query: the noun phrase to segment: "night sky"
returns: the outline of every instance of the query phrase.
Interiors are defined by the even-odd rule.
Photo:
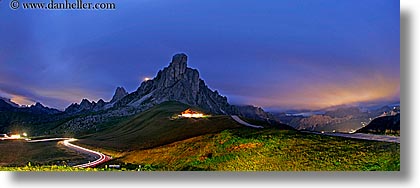
[[[0,96],[9,98],[20,104],[32,104],[37,101],[54,108],[63,109],[73,102],[80,102],[82,98],[110,100],[117,86],[123,86],[130,92],[135,91],[145,77],[154,77],[158,71],[169,64],[173,54],[184,52],[189,56],[188,66],[199,69],[200,75],[211,89],[216,89],[233,104],[251,104],[270,109],[314,109],[337,105],[370,102],[400,101],[400,58],[399,1],[391,0],[272,0],[230,0],[136,0],[114,1],[118,9],[105,11],[74,10],[60,11],[32,10],[13,10],[9,8],[9,1],[3,0],[0,4]],[[113,0],[102,0],[107,3]]]

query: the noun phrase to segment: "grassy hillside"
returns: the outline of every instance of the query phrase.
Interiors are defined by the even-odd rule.
[[[122,164],[129,163],[142,165],[154,170],[194,170],[251,171],[366,171],[374,170],[381,171],[400,171],[400,144],[358,140],[310,134],[306,134],[291,130],[266,129],[262,130],[240,128],[242,129],[226,130],[220,133],[203,135],[152,149],[133,151],[122,153],[117,160],[109,162],[108,164]]]
[[[239,125],[228,116],[217,116],[200,119],[180,119],[172,118],[189,107],[177,102],[166,102],[142,113],[131,119],[116,125],[105,131],[94,134],[82,140],[78,143],[101,151],[115,158],[101,167],[105,168],[108,164],[120,164],[124,166],[142,167],[151,170],[212,170],[245,171],[255,170],[262,171],[311,171],[342,170],[400,170],[400,144],[359,140],[302,133],[286,127],[273,126],[265,129],[252,129]],[[243,119],[254,124],[261,123],[247,119]],[[262,126],[269,127],[266,123]]]
[[[216,133],[228,129],[243,127],[227,116],[222,115],[196,119],[194,118],[175,118],[190,106],[177,102],[165,102],[137,115],[130,119],[117,124],[112,127],[100,132],[90,135],[78,141],[83,144],[107,149],[118,150],[135,150],[155,147],[190,138],[210,133]],[[203,111],[199,109],[194,109],[198,111]]]

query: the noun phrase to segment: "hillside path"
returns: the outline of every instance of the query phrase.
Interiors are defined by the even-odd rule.
[[[396,143],[400,143],[400,137],[387,135],[377,135],[373,134],[355,133],[351,133],[353,134],[347,133],[325,133],[306,131],[300,131],[302,132],[315,134],[331,136],[335,136],[349,138],[366,140],[377,141],[387,142]]]
[[[235,115],[230,116],[237,122],[245,126],[251,127],[254,128],[264,128],[263,126],[259,126],[250,124],[244,121],[237,116]]]

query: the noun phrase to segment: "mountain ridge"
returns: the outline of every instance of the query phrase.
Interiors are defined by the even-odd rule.
[[[159,104],[169,101],[177,101],[194,107],[198,107],[212,114],[219,115],[238,115],[243,117],[275,123],[279,123],[278,119],[272,115],[264,111],[262,108],[249,105],[243,106],[230,105],[227,100],[227,97],[220,95],[218,91],[209,89],[204,80],[200,78],[198,69],[189,68],[187,64],[188,58],[186,54],[182,53],[173,56],[171,61],[168,66],[160,70],[153,79],[146,80],[142,82],[135,92],[128,93],[122,87],[118,87],[115,92],[113,99],[109,102],[99,105],[93,101],[89,102],[86,98],[80,104],[74,103],[66,109],[66,113],[79,114],[86,114],[93,113],[92,115],[77,117],[65,123],[61,126],[63,130],[70,129],[74,126],[79,127],[80,131],[92,129],[98,129],[97,125],[105,122],[110,119],[133,115],[147,110]]]
[[[149,106],[150,104],[155,105],[167,101],[177,101],[194,106],[198,106],[211,112],[217,114],[226,114],[230,110],[226,97],[220,95],[217,91],[213,91],[208,88],[204,81],[200,78],[198,70],[187,67],[187,56],[184,54],[175,54],[173,57],[168,67],[166,67],[159,71],[156,76],[152,79],[142,82],[139,88],[135,92],[131,93],[126,97],[117,102],[116,106],[120,107],[127,106],[136,107]]]
[[[20,106],[9,99],[4,98],[0,98],[0,111],[1,111],[22,112],[36,114],[55,114],[62,113],[61,111],[56,109],[47,107],[43,105],[39,102],[36,102],[35,104],[28,106]]]

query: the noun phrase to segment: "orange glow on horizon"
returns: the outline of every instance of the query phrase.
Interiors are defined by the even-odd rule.
[[[25,97],[16,95],[13,95],[11,99],[10,100],[15,103],[20,105],[24,105],[27,106],[35,104],[36,103],[31,100]]]
[[[252,102],[260,106],[269,107],[274,107],[279,106],[288,107],[292,109],[319,109],[342,105],[348,105],[367,102],[386,101],[399,100],[400,92],[400,83],[398,78],[397,80],[381,76],[377,76],[369,79],[360,79],[354,80],[350,83],[342,84],[332,83],[308,83],[304,84],[298,89],[290,91],[286,94],[279,96],[272,96],[256,98]]]

